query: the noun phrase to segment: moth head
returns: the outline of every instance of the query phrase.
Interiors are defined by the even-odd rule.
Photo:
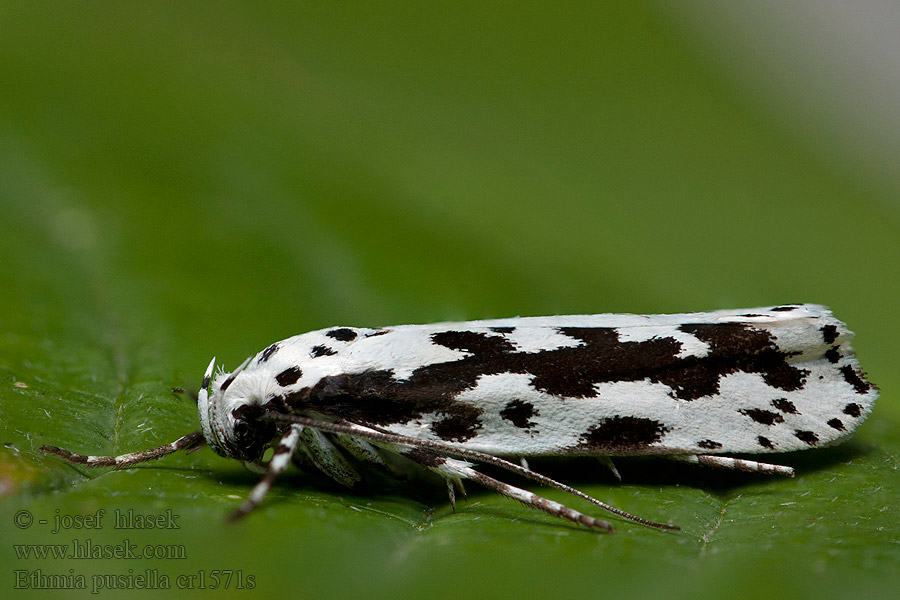
[[[212,377],[215,361],[213,357],[206,371],[198,398],[198,413],[203,435],[208,445],[219,455],[244,461],[254,461],[259,459],[275,435],[275,427],[272,423],[258,419],[263,411],[260,404],[260,395],[254,392],[252,382],[242,382],[243,385],[232,385],[250,362],[249,358],[231,374],[220,374],[213,383]]]

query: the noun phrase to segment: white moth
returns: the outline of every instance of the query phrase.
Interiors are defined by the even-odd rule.
[[[162,447],[114,457],[85,456],[47,445],[40,449],[84,465],[124,467],[207,444],[218,454],[264,467],[265,474],[233,517],[245,515],[260,503],[276,477],[292,462],[315,467],[342,484],[352,486],[361,479],[356,467],[363,461],[390,469],[388,458],[399,456],[440,474],[447,481],[451,502],[463,479],[471,479],[522,503],[587,526],[612,531],[610,524],[480,473],[474,463],[490,464],[571,493],[628,520],[664,529],[677,527],[640,519],[526,468],[525,457],[586,455],[611,456],[658,455],[714,467],[793,476],[792,468],[723,454],[785,452],[826,445],[844,439],[869,413],[878,394],[860,370],[849,343],[853,334],[823,306],[803,304],[765,308],[664,315],[611,314],[518,318],[377,328],[336,327],[305,333],[271,345],[229,374],[220,372],[211,382],[215,359],[209,364],[198,396],[200,430]],[[266,448],[275,445],[268,463],[261,462]]]

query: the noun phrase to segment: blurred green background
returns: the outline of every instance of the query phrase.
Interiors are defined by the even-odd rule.
[[[817,35],[843,30],[818,9],[814,20],[779,14],[778,5],[727,9],[705,3],[288,3],[1,3],[0,23],[0,494],[4,593],[19,594],[16,572],[85,576],[88,597],[95,575],[168,576],[172,597],[291,597],[442,598],[511,594],[517,597],[842,597],[865,589],[867,597],[888,597],[900,586],[900,426],[897,398],[899,210],[895,147],[877,137],[897,126],[866,102],[882,97],[865,68],[848,73]],[[193,404],[169,391],[174,386],[195,387],[213,353],[229,368],[277,339],[331,325],[371,326],[520,315],[709,310],[792,302],[823,302],[857,332],[856,350],[882,394],[870,419],[846,445],[783,457],[800,472],[793,481],[714,473],[657,461],[621,460],[622,484],[592,461],[538,464],[544,471],[635,514],[682,525],[682,533],[664,533],[618,521],[615,536],[589,533],[473,487],[454,515],[441,488],[412,483],[354,496],[298,472],[282,478],[258,513],[231,527],[221,519],[247,495],[257,476],[205,449],[121,472],[86,472],[35,452],[45,442],[91,453],[119,453],[165,443],[197,427]],[[12,544],[69,544],[73,541],[182,545],[186,559],[78,560],[19,558]],[[100,509],[179,514],[178,531],[100,529],[51,532],[54,516],[91,514]],[[22,509],[51,524],[17,528],[12,516]],[[211,573],[229,569],[242,572],[213,590]],[[545,489],[547,496],[596,514],[581,502]]]

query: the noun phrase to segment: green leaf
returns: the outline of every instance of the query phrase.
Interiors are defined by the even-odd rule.
[[[843,597],[863,589],[874,598],[896,592],[900,554],[900,412],[896,399],[898,254],[896,190],[822,156],[815,145],[762,116],[663,14],[639,5],[517,8],[498,6],[276,5],[254,9],[226,2],[207,6],[184,4],[4,5],[5,34],[0,40],[0,211],[0,530],[6,555],[5,588],[78,586],[112,595],[165,583],[171,596],[272,597],[287,589],[299,597],[666,597]],[[628,512],[684,527],[668,534],[613,518],[615,536],[587,531],[473,487],[453,513],[440,484],[426,481],[373,482],[372,492],[351,494],[298,471],[281,477],[260,509],[232,526],[223,517],[246,497],[258,476],[206,449],[121,471],[76,467],[36,452],[44,443],[92,454],[116,454],[166,443],[198,428],[194,404],[170,388],[195,389],[212,354],[230,368],[275,340],[332,324],[368,326],[519,315],[609,312],[676,312],[802,301],[826,303],[856,331],[859,358],[884,394],[851,443],[778,457],[799,472],[794,480],[707,471],[658,459],[618,461],[622,484],[593,459],[534,461],[533,466]],[[152,557],[91,559],[20,557],[29,544],[53,544],[112,553],[154,545]],[[124,528],[129,514],[161,516],[170,529]],[[593,515],[597,509],[556,491],[530,488]]]

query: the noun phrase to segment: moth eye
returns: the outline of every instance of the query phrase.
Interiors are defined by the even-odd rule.
[[[252,439],[252,429],[249,423],[244,420],[237,420],[234,425],[233,429],[235,438],[238,443],[245,445]]]

